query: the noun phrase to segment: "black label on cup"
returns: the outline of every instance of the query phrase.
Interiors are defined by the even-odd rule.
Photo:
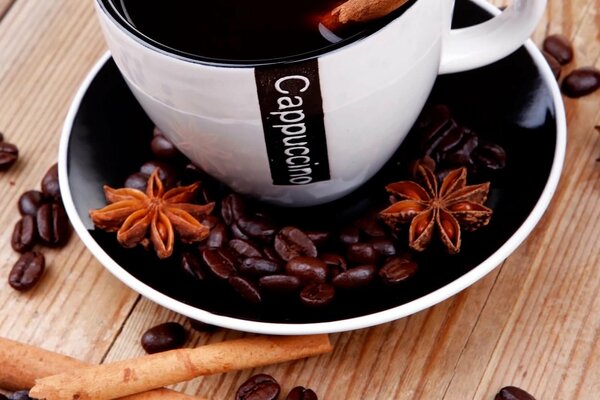
[[[256,67],[255,72],[256,83],[271,174],[274,185],[303,185],[330,179],[329,165],[325,132],[318,65],[317,59],[300,63],[278,65],[274,67]]]

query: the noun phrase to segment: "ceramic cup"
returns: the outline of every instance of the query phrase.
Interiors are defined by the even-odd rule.
[[[524,43],[535,27],[545,8],[546,0],[518,0],[501,14],[482,24],[451,31],[453,0],[419,0],[408,3],[407,10],[383,27],[362,38],[315,55],[276,61],[242,64],[228,64],[188,58],[162,49],[118,17],[109,0],[95,0],[96,8],[106,40],[116,63],[131,90],[151,119],[186,156],[208,173],[237,191],[267,201],[289,206],[310,206],[334,200],[349,193],[373,176],[393,154],[418,116],[432,88],[437,75],[476,68],[493,62],[511,53]]]

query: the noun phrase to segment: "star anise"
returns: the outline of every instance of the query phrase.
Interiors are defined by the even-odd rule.
[[[425,250],[431,241],[435,230],[449,253],[454,254],[459,252],[461,244],[461,228],[471,231],[488,224],[492,214],[492,210],[482,204],[486,201],[489,188],[489,182],[476,185],[466,186],[466,180],[467,172],[465,167],[450,171],[443,180],[439,188],[437,180],[432,170],[420,164],[417,169],[418,175],[424,186],[412,181],[402,181],[390,184],[385,188],[395,200],[391,206],[380,212],[379,217],[394,230],[401,224],[410,222],[409,233],[409,246],[413,249],[419,251]]]
[[[102,209],[90,211],[90,215],[95,226],[109,232],[117,232],[117,239],[123,247],[130,248],[148,241],[147,235],[159,258],[163,259],[169,257],[173,251],[176,233],[183,244],[201,241],[209,235],[209,228],[200,222],[201,218],[210,213],[214,207],[214,203],[202,205],[190,203],[200,185],[196,183],[188,186],[176,187],[165,192],[163,184],[159,177],[159,172],[157,168],[149,178],[146,193],[136,189],[128,188],[114,189],[105,185],[104,192],[108,205]]]

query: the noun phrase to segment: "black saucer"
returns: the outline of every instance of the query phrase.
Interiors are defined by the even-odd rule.
[[[429,104],[444,103],[451,107],[457,119],[477,132],[482,138],[501,145],[508,153],[507,168],[493,175],[490,201],[495,211],[490,225],[474,234],[464,236],[462,252],[454,257],[436,251],[420,257],[420,272],[410,284],[398,289],[364,291],[361,295],[341,296],[333,306],[323,311],[308,312],[293,305],[277,303],[261,307],[249,307],[233,294],[223,292],[220,286],[199,287],[182,274],[174,261],[159,262],[152,253],[140,249],[126,250],[117,244],[114,236],[93,230],[87,211],[105,205],[102,184],[121,187],[126,177],[137,170],[142,163],[153,158],[148,145],[153,126],[128,89],[113,61],[109,59],[96,75],[83,97],[74,118],[66,149],[68,184],[77,214],[96,242],[108,256],[136,279],[178,301],[218,315],[264,322],[287,323],[306,323],[332,321],[362,316],[396,307],[431,293],[449,284],[489,259],[525,224],[547,187],[557,154],[557,117],[551,90],[528,51],[523,47],[509,57],[490,66],[473,71],[439,77],[429,100]],[[384,198],[383,185],[394,180],[396,161],[392,160],[377,177],[351,196],[333,204],[294,214],[300,219],[312,216],[313,220],[335,225],[350,215]],[[489,18],[488,12],[465,0],[456,2],[455,27],[471,25]]]

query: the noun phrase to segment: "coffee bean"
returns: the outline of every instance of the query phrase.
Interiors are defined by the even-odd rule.
[[[487,143],[482,143],[473,151],[472,156],[477,166],[489,170],[499,170],[505,168],[506,164],[506,158],[507,158],[505,150],[499,145],[485,142]]]
[[[35,218],[30,215],[25,215],[22,219],[17,222],[14,227],[11,243],[12,248],[19,253],[23,253],[32,249],[35,243],[37,236],[37,230]]]
[[[226,226],[222,223],[218,222],[212,227],[209,235],[206,241],[206,245],[210,248],[218,248],[223,247],[227,240],[227,230]]]
[[[206,274],[204,270],[203,264],[199,256],[195,252],[189,251],[183,251],[181,255],[180,265],[183,270],[190,276],[200,281],[204,281],[206,278]]]
[[[347,270],[347,262],[345,258],[338,254],[332,253],[326,253],[322,255],[321,254],[320,258],[327,266],[333,277],[334,277],[343,272]]]
[[[271,247],[267,246],[262,249],[262,253],[264,254],[266,258],[272,261],[278,262],[278,263],[282,261],[278,254],[273,247]]]
[[[352,226],[342,229],[339,235],[339,239],[340,243],[345,244],[351,244],[358,243],[360,239],[360,233],[358,228],[353,226]]]
[[[229,242],[229,246],[233,252],[243,258],[252,257],[262,257],[261,251],[254,245],[250,241],[241,239],[233,239]]]
[[[276,231],[276,227],[266,218],[262,216],[256,215],[250,216],[246,215],[241,217],[237,220],[237,224],[241,231],[246,235],[252,238],[260,240],[266,242],[270,241]]]
[[[41,187],[43,194],[60,202],[61,196],[59,183],[58,172],[58,165],[54,164],[47,171],[42,179],[41,183]]]
[[[280,391],[280,386],[274,378],[266,374],[257,374],[259,375],[252,376],[241,385],[236,393],[235,400],[274,400],[278,398]]]
[[[478,145],[478,136],[466,128],[462,127],[459,127],[462,133],[462,137],[459,144],[440,156],[440,160],[457,166],[467,166],[470,162],[471,154]]]
[[[29,396],[29,391],[27,390],[21,390],[16,392],[15,392],[10,395],[9,395],[8,399],[11,400],[35,400]]]
[[[285,400],[319,400],[316,394],[312,389],[307,389],[301,386],[297,386],[292,389],[287,396]]]
[[[239,227],[236,221],[235,223],[231,224],[230,227],[234,237],[240,239],[247,241],[251,239],[244,233],[242,231]]]
[[[259,279],[259,286],[264,289],[270,292],[283,294],[296,292],[300,289],[301,285],[300,279],[294,276],[286,275],[268,275],[270,276],[265,276]]]
[[[174,322],[166,322],[153,327],[147,330],[143,335],[141,339],[141,345],[148,354],[152,354],[162,352],[179,348],[183,346],[187,337],[187,333],[185,329],[181,324]]]
[[[536,400],[533,396],[522,389],[512,386],[508,386],[501,389],[499,393],[495,396],[495,400]]]
[[[191,327],[195,330],[199,332],[212,332],[217,331],[218,327],[213,325],[202,322],[194,319],[188,318]]]
[[[574,53],[573,48],[571,43],[567,37],[561,34],[555,34],[549,36],[544,40],[543,45],[543,49],[551,55],[562,65],[567,64],[573,60]]]
[[[237,262],[235,256],[225,249],[206,249],[201,253],[204,261],[214,276],[223,280],[227,280],[236,270]]]
[[[245,205],[242,197],[236,194],[229,194],[222,200],[221,205],[221,214],[224,220],[227,225],[231,225],[234,223],[245,214]]]
[[[283,260],[288,261],[299,256],[317,257],[317,248],[310,238],[298,228],[288,226],[280,230],[275,237],[274,246],[275,249],[279,255]]]
[[[573,98],[578,98],[592,93],[600,88],[600,70],[593,67],[584,67],[586,68],[581,68],[571,71],[563,80],[561,87],[563,93],[567,96]]]
[[[228,280],[229,283],[240,296],[249,302],[253,304],[258,304],[262,302],[262,298],[259,290],[254,283],[240,276],[230,276]]]
[[[180,154],[178,150],[171,141],[166,138],[163,134],[156,134],[151,141],[151,150],[154,155],[159,159],[164,160],[168,160],[172,159],[176,157]]]
[[[18,208],[21,215],[30,215],[35,217],[39,209],[47,200],[43,193],[39,191],[35,190],[30,190],[23,193],[20,197],[18,201]]]
[[[246,275],[253,277],[260,277],[275,274],[281,271],[278,263],[267,259],[255,257],[247,257],[239,266],[239,270],[241,274]]]
[[[549,53],[545,51],[543,51],[544,58],[545,58],[553,74],[557,81],[559,79],[562,72],[562,68],[561,65],[556,58]]]
[[[327,265],[322,261],[314,257],[300,256],[302,257],[297,257],[289,261],[286,265],[286,272],[290,275],[298,277],[304,284],[313,282],[322,283],[327,280]]]
[[[7,142],[0,142],[0,170],[6,170],[10,168],[18,159],[19,153],[17,146]]]
[[[302,303],[306,306],[311,307],[321,307],[329,305],[333,301],[335,294],[335,289],[331,285],[324,283],[314,283],[305,287],[300,293],[300,299]]]
[[[371,243],[356,243],[348,246],[346,253],[347,258],[350,263],[359,264],[376,264],[382,256],[376,251]]]
[[[45,258],[43,254],[38,252],[26,252],[17,261],[12,268],[9,275],[9,282],[10,286],[19,291],[26,291],[35,286],[43,274],[45,269]]]
[[[68,218],[61,204],[54,203],[43,204],[38,211],[36,218],[37,222],[37,228],[39,236],[46,244],[53,245],[62,245],[66,243],[70,234],[70,227]]]
[[[158,174],[159,178],[163,183],[165,187],[169,188],[174,186],[176,178],[175,179],[176,173],[174,169],[171,165],[161,161],[157,161],[153,160],[145,163],[141,166],[139,172],[148,176],[151,176],[154,171],[158,168]]]
[[[309,239],[318,247],[324,246],[330,240],[331,236],[331,232],[325,231],[307,231],[305,232]]]
[[[379,271],[379,275],[384,284],[392,286],[399,284],[413,277],[418,272],[418,267],[416,263],[405,258],[401,257],[391,257]]]
[[[136,189],[146,193],[148,178],[149,180],[149,175],[141,172],[137,172],[132,174],[125,180],[124,187],[129,188]]]
[[[375,265],[363,265],[348,270],[337,275],[332,281],[333,285],[337,288],[348,289],[354,289],[366,286],[372,282],[376,275],[377,269]]]
[[[379,237],[371,240],[370,243],[376,252],[385,257],[392,256],[396,254],[396,248],[393,239],[386,237]]]

